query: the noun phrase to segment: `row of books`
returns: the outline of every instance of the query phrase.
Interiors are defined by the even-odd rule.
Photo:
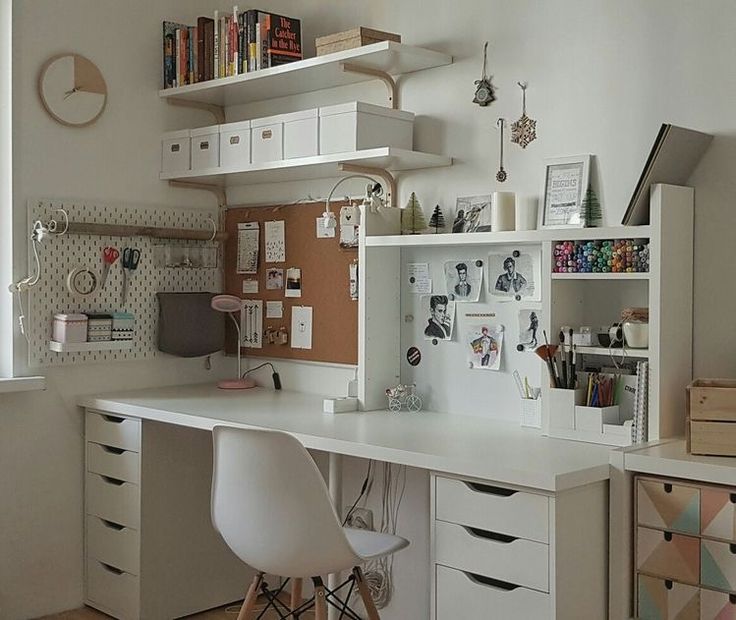
[[[214,12],[214,17],[199,17],[195,27],[169,21],[163,21],[163,88],[172,88],[223,77],[227,77],[276,66],[303,59],[300,20],[254,9],[240,12],[236,5],[231,13]]]

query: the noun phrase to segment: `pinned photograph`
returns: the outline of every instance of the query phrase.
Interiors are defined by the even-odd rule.
[[[461,232],[482,232],[491,230],[491,195],[479,195],[481,196],[458,197],[456,201],[456,216],[452,228],[452,233]]]
[[[541,333],[540,326],[540,311],[531,309],[523,309],[518,312],[519,334],[519,350],[530,351],[534,351],[540,344],[540,337]]]
[[[286,284],[285,297],[298,298],[302,296],[302,283],[301,268],[288,268],[286,274]]]
[[[489,292],[494,296],[510,298],[535,298],[536,291],[535,286],[535,272],[534,259],[531,254],[515,252],[490,254],[488,263],[489,275],[488,282]]]
[[[452,336],[455,312],[455,302],[449,300],[447,295],[427,295],[421,297],[421,302],[427,318],[427,324],[424,330],[425,339],[451,340]]]
[[[478,302],[482,286],[483,270],[483,261],[474,259],[466,261],[449,261],[444,263],[444,271],[447,295],[449,299],[458,302]]]
[[[471,369],[494,370],[499,370],[501,358],[503,342],[503,333],[504,329],[502,325],[480,324],[467,327],[466,337],[468,356],[468,362]]]
[[[279,290],[283,288],[284,284],[284,270],[280,268],[268,268],[266,276],[266,290]]]

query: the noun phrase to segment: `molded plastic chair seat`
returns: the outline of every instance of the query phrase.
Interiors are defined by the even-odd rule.
[[[404,538],[390,534],[350,528],[343,528],[349,543],[358,556],[367,561],[385,556],[396,552],[408,546],[409,542]]]

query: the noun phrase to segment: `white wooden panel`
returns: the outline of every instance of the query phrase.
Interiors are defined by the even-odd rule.
[[[126,451],[120,452],[120,449],[102,445],[87,441],[87,471],[134,483],[139,484],[140,459],[138,452]]]
[[[436,517],[440,520],[483,529],[545,543],[549,540],[548,522],[549,510],[549,500],[546,496],[517,491],[509,495],[500,495],[493,488],[476,485],[475,490],[462,481],[438,476],[436,480]]]
[[[140,438],[141,420],[127,418],[87,410],[86,416],[86,440],[92,442],[136,452],[140,451]]]
[[[120,620],[139,620],[139,578],[128,573],[118,571],[93,558],[87,558],[87,582],[86,603]]]
[[[140,563],[140,536],[137,530],[127,527],[120,527],[94,515],[87,515],[86,521],[87,529],[87,554],[92,558],[134,575],[139,575]]]
[[[435,561],[446,566],[517,584],[545,592],[549,592],[549,582],[548,561],[549,549],[546,544],[517,538],[507,542],[487,538],[487,533],[478,531],[474,532],[465,527],[437,520],[435,524]]]
[[[86,492],[87,512],[118,524],[138,529],[140,522],[140,491],[138,485],[127,482],[117,483],[98,474],[86,473]]]
[[[551,618],[550,600],[548,594],[520,587],[508,590],[496,586],[483,583],[476,578],[460,571],[437,565],[436,570],[436,620],[543,620]]]

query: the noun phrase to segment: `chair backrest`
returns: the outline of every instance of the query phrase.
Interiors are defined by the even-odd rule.
[[[320,472],[308,452],[296,438],[284,432],[216,426],[213,430],[214,456],[211,511],[213,524],[236,555],[257,570],[285,577],[311,577],[349,568],[359,563],[359,559],[348,542],[331,502],[327,488]]]

